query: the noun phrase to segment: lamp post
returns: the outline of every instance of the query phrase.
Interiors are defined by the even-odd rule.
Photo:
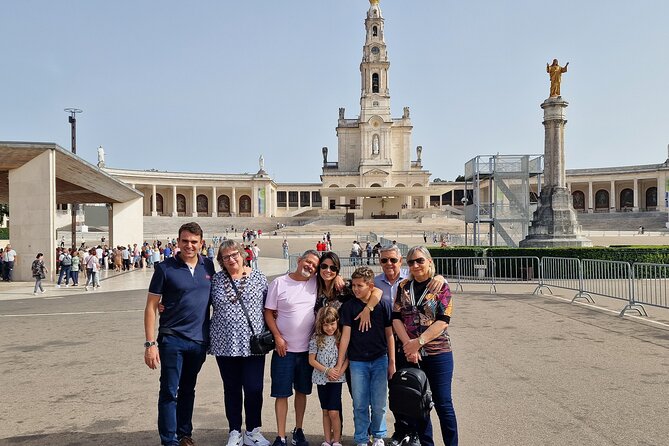
[[[468,242],[468,236],[467,231],[468,227],[467,222],[467,213],[466,209],[468,201],[466,194],[461,201],[463,205],[464,215],[464,232],[465,246],[467,246]],[[465,195],[466,191],[465,189]]]
[[[83,110],[75,108],[66,108],[63,110],[70,114],[68,121],[71,126],[71,147],[72,153],[76,155],[76,114],[84,112]],[[72,248],[76,250],[76,217],[79,205],[76,203],[72,203],[71,214],[72,214],[71,225],[71,240]]]

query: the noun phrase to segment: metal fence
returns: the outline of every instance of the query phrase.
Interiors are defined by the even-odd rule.
[[[624,301],[625,305],[619,315],[623,316],[629,309],[647,317],[644,305],[669,309],[669,265],[662,264],[640,263],[630,264],[622,261],[545,257],[541,259],[537,257],[441,257],[433,258],[436,274],[441,274],[448,280],[454,292],[463,291],[466,284],[488,285],[490,293],[497,292],[497,284],[526,284],[535,285],[534,295],[547,291],[552,294],[552,287],[576,292],[571,303],[581,298],[593,304],[595,295]],[[357,266],[369,266],[377,274],[383,272],[377,258],[340,257],[341,269],[340,274],[345,278],[349,278]],[[289,271],[296,270],[298,255],[290,255],[289,260]]]

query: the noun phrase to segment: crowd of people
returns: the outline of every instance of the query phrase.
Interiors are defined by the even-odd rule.
[[[299,257],[296,269],[269,282],[263,273],[247,264],[247,246],[225,239],[214,251],[221,270],[217,273],[208,250],[203,256],[203,231],[196,222],[181,226],[176,244],[178,254],[156,264],[149,288],[144,316],[146,366],[161,370],[158,406],[158,429],[162,445],[194,446],[192,419],[197,376],[208,354],[215,356],[223,384],[225,411],[229,429],[228,446],[271,445],[261,432],[265,355],[252,353],[250,341],[267,329],[273,334],[275,348],[271,355],[270,376],[277,435],[271,446],[287,446],[289,399],[293,397],[295,427],[289,432],[294,446],[308,446],[303,424],[307,401],[315,383],[323,419],[323,446],[340,446],[345,415],[342,405],[343,382],[351,395],[355,444],[379,446],[458,444],[457,423],[451,396],[453,360],[448,330],[453,302],[447,282],[435,273],[429,250],[417,245],[407,255],[408,270],[402,270],[402,255],[395,245],[379,249],[379,259],[383,272],[376,276],[368,266],[359,266],[348,281],[341,277],[339,257],[334,252],[309,250]],[[418,419],[395,416],[394,432],[389,437],[386,421],[388,381],[398,369],[417,366],[424,371],[433,393],[443,441],[436,440],[429,416]]]

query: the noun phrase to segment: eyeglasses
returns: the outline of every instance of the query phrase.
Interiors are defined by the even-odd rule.
[[[397,258],[384,258],[380,259],[381,263],[384,264],[389,262],[393,264],[395,264],[399,262],[399,259]]]
[[[416,263],[420,265],[424,264],[426,260],[427,259],[423,257],[419,257],[419,258],[408,260],[407,261],[408,266],[411,267]]]
[[[323,263],[324,264],[320,264],[320,269],[324,271],[329,269],[331,272],[336,273],[339,271],[339,267],[338,269],[335,265],[330,265]]]
[[[238,252],[234,252],[233,254],[227,255],[221,257],[222,261],[225,262],[231,260],[235,260],[239,257],[239,253]]]

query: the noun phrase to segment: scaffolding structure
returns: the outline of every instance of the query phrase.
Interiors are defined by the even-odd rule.
[[[465,208],[465,233],[469,224],[474,225],[470,240],[473,245],[503,246],[518,247],[518,242],[527,236],[531,218],[536,207],[541,188],[543,169],[543,155],[496,155],[478,155],[465,164]]]

